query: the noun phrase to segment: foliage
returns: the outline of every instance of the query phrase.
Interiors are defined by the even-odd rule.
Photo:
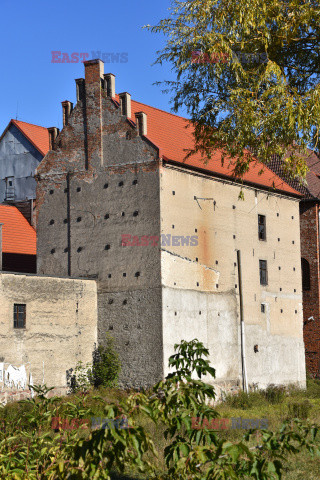
[[[92,371],[89,374],[90,383],[96,387],[102,386],[107,387],[113,387],[117,385],[119,376],[121,369],[121,364],[118,353],[116,351],[114,345],[114,341],[111,335],[107,334],[105,347],[104,345],[95,346],[93,353]]]
[[[238,441],[227,441],[222,432],[210,430],[210,420],[217,418],[218,414],[212,404],[215,398],[214,387],[202,380],[216,374],[207,359],[209,351],[197,340],[175,345],[176,352],[170,359],[169,364],[173,369],[166,379],[157,383],[151,391],[134,392],[114,403],[106,403],[104,398],[95,396],[95,402],[100,405],[105,417],[111,419],[127,418],[128,428],[112,428],[89,430],[84,422],[80,428],[65,430],[57,428],[55,433],[50,427],[53,418],[59,416],[84,419],[95,413],[87,404],[87,395],[71,396],[61,406],[57,398],[47,398],[51,391],[45,387],[33,387],[38,396],[24,402],[29,428],[26,428],[21,416],[9,429],[0,429],[0,478],[17,479],[110,479],[112,470],[120,473],[141,474],[146,478],[157,480],[176,480],[243,479],[252,478],[266,480],[280,478],[289,455],[296,455],[303,447],[312,454],[317,453],[317,427],[296,419],[286,422],[277,432],[262,430],[257,438],[257,432],[250,430]],[[149,431],[144,427],[145,419],[151,420],[157,429],[163,425],[166,442],[164,452],[158,452]],[[204,429],[195,428],[194,417],[204,420]],[[165,467],[159,467],[158,457],[164,453]]]
[[[91,385],[90,381],[91,375],[92,365],[88,363],[84,364],[82,361],[78,361],[75,368],[73,373],[70,379],[70,392],[73,393],[80,392],[84,393],[88,391]]]
[[[152,32],[163,34],[167,40],[165,46],[157,55],[156,63],[169,62],[178,80],[165,82],[167,92],[171,90],[174,110],[185,107],[195,127],[196,149],[187,152],[188,156],[198,151],[206,162],[215,149],[221,149],[223,159],[231,160],[235,175],[241,177],[248,170],[250,162],[254,161],[253,153],[263,162],[267,163],[273,154],[279,155],[288,174],[304,177],[307,170],[303,157],[308,144],[319,151],[320,87],[319,83],[320,73],[319,47],[320,39],[320,11],[319,2],[312,0],[201,0],[173,0],[169,16],[153,26],[147,26]]]

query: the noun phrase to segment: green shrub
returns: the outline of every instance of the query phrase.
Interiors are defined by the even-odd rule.
[[[100,386],[109,387],[115,387],[118,383],[118,379],[121,369],[121,365],[118,353],[116,351],[114,345],[114,339],[108,334],[107,334],[105,346],[100,345],[95,347],[93,353],[92,369],[89,373],[89,377],[90,381],[96,388]]]
[[[288,406],[288,419],[298,418],[303,420],[308,419],[309,415],[310,412],[312,408],[312,404],[307,400],[306,400],[302,402],[292,402],[288,403],[287,408]]]
[[[247,393],[243,391],[241,391],[234,395],[227,395],[224,403],[229,406],[233,408],[246,410],[250,408],[255,405],[260,405],[264,402],[260,392],[251,392]]]
[[[268,402],[268,403],[273,404],[278,404],[283,402],[286,396],[286,390],[285,386],[279,385],[270,384],[262,393]]]

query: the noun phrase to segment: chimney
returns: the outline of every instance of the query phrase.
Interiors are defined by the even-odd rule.
[[[125,92],[119,94],[120,101],[121,115],[125,115],[127,118],[131,118],[131,96],[129,93]]]
[[[73,109],[73,103],[69,101],[66,100],[62,102],[63,116],[63,126],[67,126],[69,122],[69,118]]]
[[[83,101],[85,94],[85,80],[82,78],[80,78],[75,80],[76,84],[76,92],[77,102],[82,101]]]
[[[2,249],[2,225],[4,225],[0,223],[0,273],[2,270],[2,255],[3,257],[2,252],[3,254]]]
[[[136,114],[135,112],[136,124],[139,136],[147,136],[147,114],[143,112],[137,112]]]
[[[105,85],[105,87],[104,87],[107,92],[107,96],[111,98],[114,98],[115,96],[115,75],[111,73],[109,73],[104,75]]]
[[[89,169],[90,164],[103,165],[102,131],[102,96],[101,91],[105,81],[104,78],[104,63],[99,59],[92,60],[84,61],[85,71],[85,95],[84,116],[86,143],[86,151],[85,168]]]
[[[55,127],[50,127],[49,129],[48,127],[49,139],[49,150],[54,150],[54,143],[59,133],[59,129]]]

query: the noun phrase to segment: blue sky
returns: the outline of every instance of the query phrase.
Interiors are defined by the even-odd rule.
[[[61,101],[69,100],[75,103],[75,78],[85,77],[83,63],[52,63],[52,51],[59,51],[68,53],[79,52],[88,53],[91,60],[93,51],[104,53],[127,53],[127,62],[105,63],[105,73],[113,72],[116,76],[116,92],[128,91],[134,99],[165,110],[170,111],[170,97],[161,93],[161,87],[153,85],[155,81],[174,78],[169,65],[159,66],[151,66],[156,57],[156,51],[164,46],[164,36],[152,34],[141,27],[147,24],[154,24],[168,15],[169,0],[154,1],[146,0],[131,1],[127,0],[110,1],[58,0],[51,2],[47,0],[1,0],[1,20],[0,39],[3,47],[2,52],[0,83],[0,133],[4,130],[11,118],[15,118],[47,127],[54,126],[62,127]]]

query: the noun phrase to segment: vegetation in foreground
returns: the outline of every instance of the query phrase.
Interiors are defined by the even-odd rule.
[[[130,392],[102,388],[72,395],[65,398],[48,397],[46,387],[36,387],[37,395],[34,399],[9,405],[0,411],[1,428],[0,437],[0,477],[11,479],[91,479],[150,478],[167,480],[176,479],[272,479],[281,478],[297,480],[320,478],[320,473],[317,426],[320,417],[319,382],[309,381],[307,393],[292,389],[289,393],[283,389],[270,386],[267,392],[255,392],[227,397],[223,403],[214,408],[210,406],[215,397],[213,387],[203,382],[202,377],[209,374],[214,376],[214,371],[205,358],[209,353],[199,341],[195,340],[176,345],[176,354],[170,358],[170,365],[176,370],[150,391]],[[209,429],[211,422],[218,418],[268,418],[269,430],[231,430],[215,431]],[[91,417],[102,417],[110,419],[127,419],[129,428],[109,428],[89,429],[84,420]],[[203,429],[195,428],[194,418],[198,418],[198,423],[207,426]],[[67,424],[57,423],[56,418],[69,419]]]

